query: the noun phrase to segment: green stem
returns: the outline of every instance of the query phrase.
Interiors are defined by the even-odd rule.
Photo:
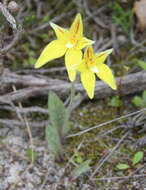
[[[72,82],[71,85],[71,93],[70,102],[68,108],[68,110],[69,118],[72,111],[74,101],[75,95],[75,89],[74,82]]]
[[[72,111],[75,97],[75,90],[74,83],[71,83],[71,89],[70,102],[67,109],[67,117],[65,122],[64,123],[63,129],[61,135],[60,134],[61,139],[61,143],[63,141],[66,134],[66,129],[68,128],[67,124],[68,126],[68,122]]]

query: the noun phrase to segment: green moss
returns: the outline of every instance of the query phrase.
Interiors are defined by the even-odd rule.
[[[80,143],[82,142],[82,145],[78,152],[82,157],[85,160],[91,160],[91,165],[95,166],[101,158],[108,154],[121,138],[123,135],[123,128],[117,130],[110,134],[102,136],[100,135],[109,130],[117,127],[125,122],[127,122],[127,119],[125,119],[100,127],[102,128],[95,129],[78,136],[67,139],[65,143],[66,144],[65,149],[66,154],[70,157],[71,157],[76,150]],[[119,110],[110,106],[108,106],[109,99],[105,100],[102,100],[94,102],[90,102],[86,103],[79,108],[73,113],[73,117],[72,118],[74,126],[71,127],[73,127],[77,126],[76,128],[72,130],[72,133],[76,133],[87,128],[89,128],[100,124],[113,119],[117,117],[119,117]],[[105,172],[106,175],[106,169],[112,169],[115,173],[114,169],[115,165],[123,160],[129,160],[130,157],[133,152],[134,148],[134,144],[129,144],[129,142],[127,146],[127,140],[126,143],[122,145],[119,148],[118,152],[114,153],[111,158],[110,160],[109,160],[104,164],[102,174]],[[126,104],[127,106],[127,101],[131,101],[127,97],[123,99],[123,103],[121,107],[120,108],[120,115],[123,115],[125,110],[125,105],[128,112],[134,111],[132,107],[129,103],[127,108]],[[137,140],[139,136],[141,135],[136,133],[135,135]],[[130,170],[126,171],[130,174]]]
[[[80,148],[80,152],[85,160],[88,159],[92,160],[92,164],[98,160],[104,153],[108,149],[109,149],[112,143],[109,146],[109,139],[107,138],[101,139],[103,138],[97,138],[97,136],[102,129],[106,127],[107,128],[109,129],[115,126],[111,124],[98,129],[95,129],[83,135],[68,139],[66,143],[68,148],[67,152],[72,154],[72,152],[83,140],[83,145],[81,149]],[[78,109],[74,112],[72,120],[77,121],[76,125],[80,127],[80,129],[90,128],[91,127],[112,119],[116,116],[116,110],[111,107],[109,107],[105,106],[105,102],[101,101],[87,103],[87,104]],[[75,133],[79,130],[76,128],[77,129],[73,129],[74,134]]]

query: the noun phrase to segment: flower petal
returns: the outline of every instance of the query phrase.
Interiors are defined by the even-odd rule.
[[[81,50],[76,50],[78,49],[70,48],[72,49],[68,49],[67,53],[66,51],[65,59],[65,63],[69,77],[70,81],[74,81],[75,80],[77,68],[80,63],[81,63],[82,59],[82,54]]]
[[[46,46],[42,52],[35,65],[35,68],[39,68],[48,62],[52,60],[60,57],[64,55],[67,49],[59,40],[55,40],[53,41]]]
[[[61,27],[51,22],[50,23],[51,27],[53,28],[55,32],[58,39],[63,40],[67,39],[67,38],[69,31],[68,30]]]
[[[84,59],[83,59],[79,65],[77,67],[77,71],[82,72],[86,72],[84,71],[88,70],[87,64],[86,63]]]
[[[98,66],[98,70],[99,72],[95,74],[99,77],[99,78],[109,85],[113,90],[116,90],[117,89],[116,82],[111,70],[107,65],[103,64],[99,64]]]
[[[104,63],[104,62],[108,56],[108,55],[112,53],[113,49],[108,49],[108,50],[98,53],[95,54],[95,60],[97,64],[101,64]]]
[[[95,81],[95,74],[88,70],[86,72],[82,72],[81,75],[81,81],[83,85],[83,86],[87,92],[88,95],[91,100],[94,96]]]
[[[84,37],[82,38],[81,38],[77,44],[77,48],[79,49],[83,49],[85,47],[90,45],[94,43],[94,41],[87,39],[89,38]]]
[[[77,39],[78,38],[82,37],[83,35],[83,25],[82,21],[81,14],[77,14],[70,28],[70,32],[72,37]]]
[[[85,51],[84,56],[84,57],[86,61],[87,62],[91,62],[92,58],[93,60],[94,55],[94,51],[92,46],[88,46]]]

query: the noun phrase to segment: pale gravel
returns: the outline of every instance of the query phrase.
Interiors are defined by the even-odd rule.
[[[106,190],[120,190],[118,181],[113,182],[109,183],[105,182],[103,186],[101,183],[101,186],[96,188],[93,184],[85,184],[84,176],[79,177],[81,178],[74,181],[70,181],[69,173],[72,171],[67,171],[67,174],[64,175],[65,167],[67,165],[63,165],[54,161],[54,156],[50,152],[47,147],[45,140],[38,135],[33,134],[34,148],[37,153],[37,159],[34,164],[32,168],[23,175],[23,173],[29,165],[28,161],[15,154],[14,155],[14,151],[21,155],[26,156],[26,151],[30,146],[28,135],[26,129],[22,129],[16,126],[10,129],[5,127],[0,127],[0,143],[1,141],[11,149],[7,149],[0,144],[0,190],[9,190],[10,186],[11,186],[19,180],[18,185],[13,190],[96,190],[97,188],[100,190],[107,188]],[[135,179],[130,181],[127,183],[137,190],[145,190],[146,190],[146,183],[145,179]],[[144,173],[145,171],[145,167],[141,172]],[[140,189],[140,185],[142,188]]]
[[[60,180],[64,172],[64,168],[61,168],[54,160],[54,158],[47,148],[45,141],[39,139],[39,137],[36,137],[32,140],[34,140],[34,148],[37,153],[37,159],[32,168],[23,175],[21,175],[29,165],[29,162],[26,160],[21,158],[5,148],[1,146],[0,157],[0,190],[5,190],[10,189],[8,188],[19,180],[18,184],[14,190],[38,190],[42,187],[42,190],[52,190],[56,188],[57,185],[59,187]],[[0,128],[0,133],[2,138],[2,142],[8,146],[11,150],[16,152],[22,155],[26,156],[26,151],[29,146],[29,140],[27,137],[26,131],[17,127],[16,126],[14,130],[9,130],[4,128]],[[65,177],[63,181],[61,181],[61,182],[64,187],[69,185],[69,178]],[[43,186],[41,185],[44,181],[44,185]],[[47,178],[46,176],[47,173]]]

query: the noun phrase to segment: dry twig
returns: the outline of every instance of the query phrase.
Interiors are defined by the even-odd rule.
[[[114,153],[119,147],[120,145],[123,141],[129,134],[130,131],[129,131],[127,132],[126,132],[118,142],[116,145],[109,153],[102,161],[101,159],[101,163],[99,160],[99,162],[95,168],[96,168],[93,172],[90,178],[91,181],[94,176],[99,170],[102,166]]]
[[[70,85],[68,82],[61,80],[56,79],[52,79],[46,76],[38,75],[35,76],[31,75],[18,75],[14,73],[10,72],[4,72],[0,79],[1,84],[0,93],[5,95],[0,96],[0,102],[4,103],[4,101],[7,105],[9,99],[10,100],[15,102],[27,100],[32,97],[48,95],[48,91],[52,90],[56,92],[59,93],[60,96],[64,98],[67,97],[70,90]],[[117,81],[118,85],[121,81],[120,90],[120,91],[122,95],[126,95],[141,91],[146,89],[146,71],[142,71],[132,74],[130,74],[121,78],[122,77],[117,77]],[[109,96],[115,95],[117,91],[114,91],[107,86],[106,84],[101,81],[97,81],[99,82],[96,82],[95,93],[95,99],[106,98]],[[80,83],[76,83],[75,86],[76,92],[85,93],[84,89]],[[11,85],[15,85],[17,87],[23,87],[20,89],[16,91],[18,92],[11,92],[7,93],[6,90],[10,88]]]
[[[146,108],[144,108],[138,111],[133,112],[125,115],[118,118],[116,118],[112,120],[110,120],[100,124],[86,129],[74,134],[68,135],[67,138],[78,136],[82,135],[95,129],[102,128],[100,127],[106,126],[107,126],[107,125],[120,120],[123,119],[130,117],[139,113],[142,112],[146,111]]]

